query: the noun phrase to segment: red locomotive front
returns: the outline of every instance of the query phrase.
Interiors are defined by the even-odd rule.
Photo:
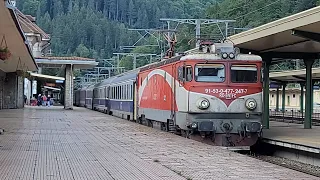
[[[260,56],[245,54],[241,54],[234,48],[232,44],[224,43],[217,44],[203,45],[199,49],[184,55],[173,58],[142,68],[138,76],[138,116],[147,121],[152,126],[158,125],[163,129],[173,131],[173,130],[188,137],[203,140],[217,145],[228,146],[251,146],[256,142],[261,131],[262,109],[262,87],[261,70],[262,60]]]

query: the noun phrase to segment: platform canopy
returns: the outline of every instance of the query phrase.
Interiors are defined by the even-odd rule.
[[[315,58],[319,57],[320,49],[320,6],[280,19],[247,31],[228,37],[232,42],[244,52],[250,52],[254,54],[266,55],[272,58],[292,58],[298,59],[311,58],[315,59]],[[276,59],[272,60],[276,62]]]
[[[23,32],[22,31],[19,23],[16,16],[16,8],[10,5],[8,1],[0,0],[0,48],[8,47],[8,48],[12,55],[8,60],[4,61],[0,60],[0,69],[5,72],[14,72],[18,70],[31,71],[37,71],[37,66],[35,62]]]
[[[96,62],[95,59],[86,58],[78,57],[36,57],[36,61],[39,66],[39,67],[52,68],[56,68],[60,67],[64,65],[73,65],[73,68],[76,69],[89,69],[93,68],[98,65],[99,62]]]
[[[265,128],[269,129],[269,95],[270,77],[285,82],[298,80],[299,81],[305,81],[306,92],[304,126],[307,130],[312,127],[312,92],[313,76],[318,77],[317,73],[312,74],[312,65],[315,59],[318,59],[320,54],[320,6],[308,10],[280,19],[252,29],[229,37],[229,40],[233,42],[236,47],[240,48],[242,53],[250,53],[260,55],[265,63],[264,64],[263,78],[264,76],[263,87],[263,123]],[[283,59],[303,59],[306,67],[305,73],[299,72],[282,72],[275,74],[271,77],[269,73],[270,65]]]
[[[299,82],[305,82],[306,80],[306,69],[303,69],[299,70],[292,70],[288,71],[274,72],[270,73],[270,79],[271,81],[280,82],[290,82],[294,83]],[[312,68],[312,79],[315,80],[320,80],[320,68]]]

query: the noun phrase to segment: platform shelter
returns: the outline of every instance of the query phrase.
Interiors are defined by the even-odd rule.
[[[40,69],[40,73],[42,68],[56,68],[58,67],[64,69],[64,79],[65,77],[64,86],[64,108],[67,109],[73,109],[73,78],[74,78],[73,74],[73,70],[76,69],[89,69],[93,68],[99,64],[94,59],[78,57],[36,57],[36,62]]]
[[[24,97],[23,90],[24,76],[26,71],[37,71],[37,64],[36,64],[29,46],[26,42],[26,38],[17,19],[16,9],[10,1],[2,0],[0,3],[0,48],[9,50],[11,56],[6,56],[5,60],[0,60],[0,109],[7,109],[22,108],[24,105]]]
[[[306,91],[305,112],[304,128],[309,129],[312,127],[311,119],[312,109],[312,66],[315,60],[320,58],[320,6],[313,8],[281,19],[235,35],[228,37],[235,45],[240,48],[243,53],[250,53],[262,56],[264,64],[264,74],[263,72],[264,82],[263,97],[264,109],[263,113],[264,115],[263,120],[264,128],[269,129],[269,84],[270,86],[269,75],[270,65],[278,62],[284,59],[299,59],[303,60],[306,66],[306,73],[305,80],[300,80],[305,82]]]
[[[288,71],[274,72],[270,73],[270,78],[269,78],[272,84],[276,86],[276,111],[280,110],[279,106],[280,88],[282,88],[282,104],[281,111],[285,112],[285,98],[286,94],[285,94],[288,83],[293,83],[300,84],[300,112],[304,112],[304,94],[305,94],[304,90],[306,79],[306,69],[303,69],[299,70],[292,70]],[[311,105],[311,114],[313,111],[313,105],[314,103],[313,98],[314,92],[314,87],[315,83],[320,81],[320,69],[319,67],[317,68],[312,68],[312,74]]]

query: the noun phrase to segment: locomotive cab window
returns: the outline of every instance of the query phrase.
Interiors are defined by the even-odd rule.
[[[195,80],[199,82],[224,82],[225,78],[225,68],[223,64],[197,64],[195,68]]]
[[[257,82],[257,77],[258,79],[257,73],[257,69],[256,65],[232,65],[231,68],[231,81],[235,83],[253,83]]]
[[[185,66],[183,67],[179,67],[178,72],[179,80],[183,81],[187,81],[188,82],[192,81],[192,66]]]

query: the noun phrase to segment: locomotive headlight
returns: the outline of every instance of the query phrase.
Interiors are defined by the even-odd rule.
[[[247,108],[247,109],[252,110],[254,110],[256,108],[257,104],[258,103],[254,100],[256,99],[247,99],[245,104]]]
[[[228,58],[228,54],[227,53],[223,53],[222,56],[223,60],[224,59]]]
[[[210,103],[208,99],[203,98],[197,101],[199,102],[196,104],[198,104],[198,108],[203,110],[208,108],[210,105]]]
[[[234,59],[235,58],[235,54],[231,52],[229,55],[230,60],[231,59]]]

